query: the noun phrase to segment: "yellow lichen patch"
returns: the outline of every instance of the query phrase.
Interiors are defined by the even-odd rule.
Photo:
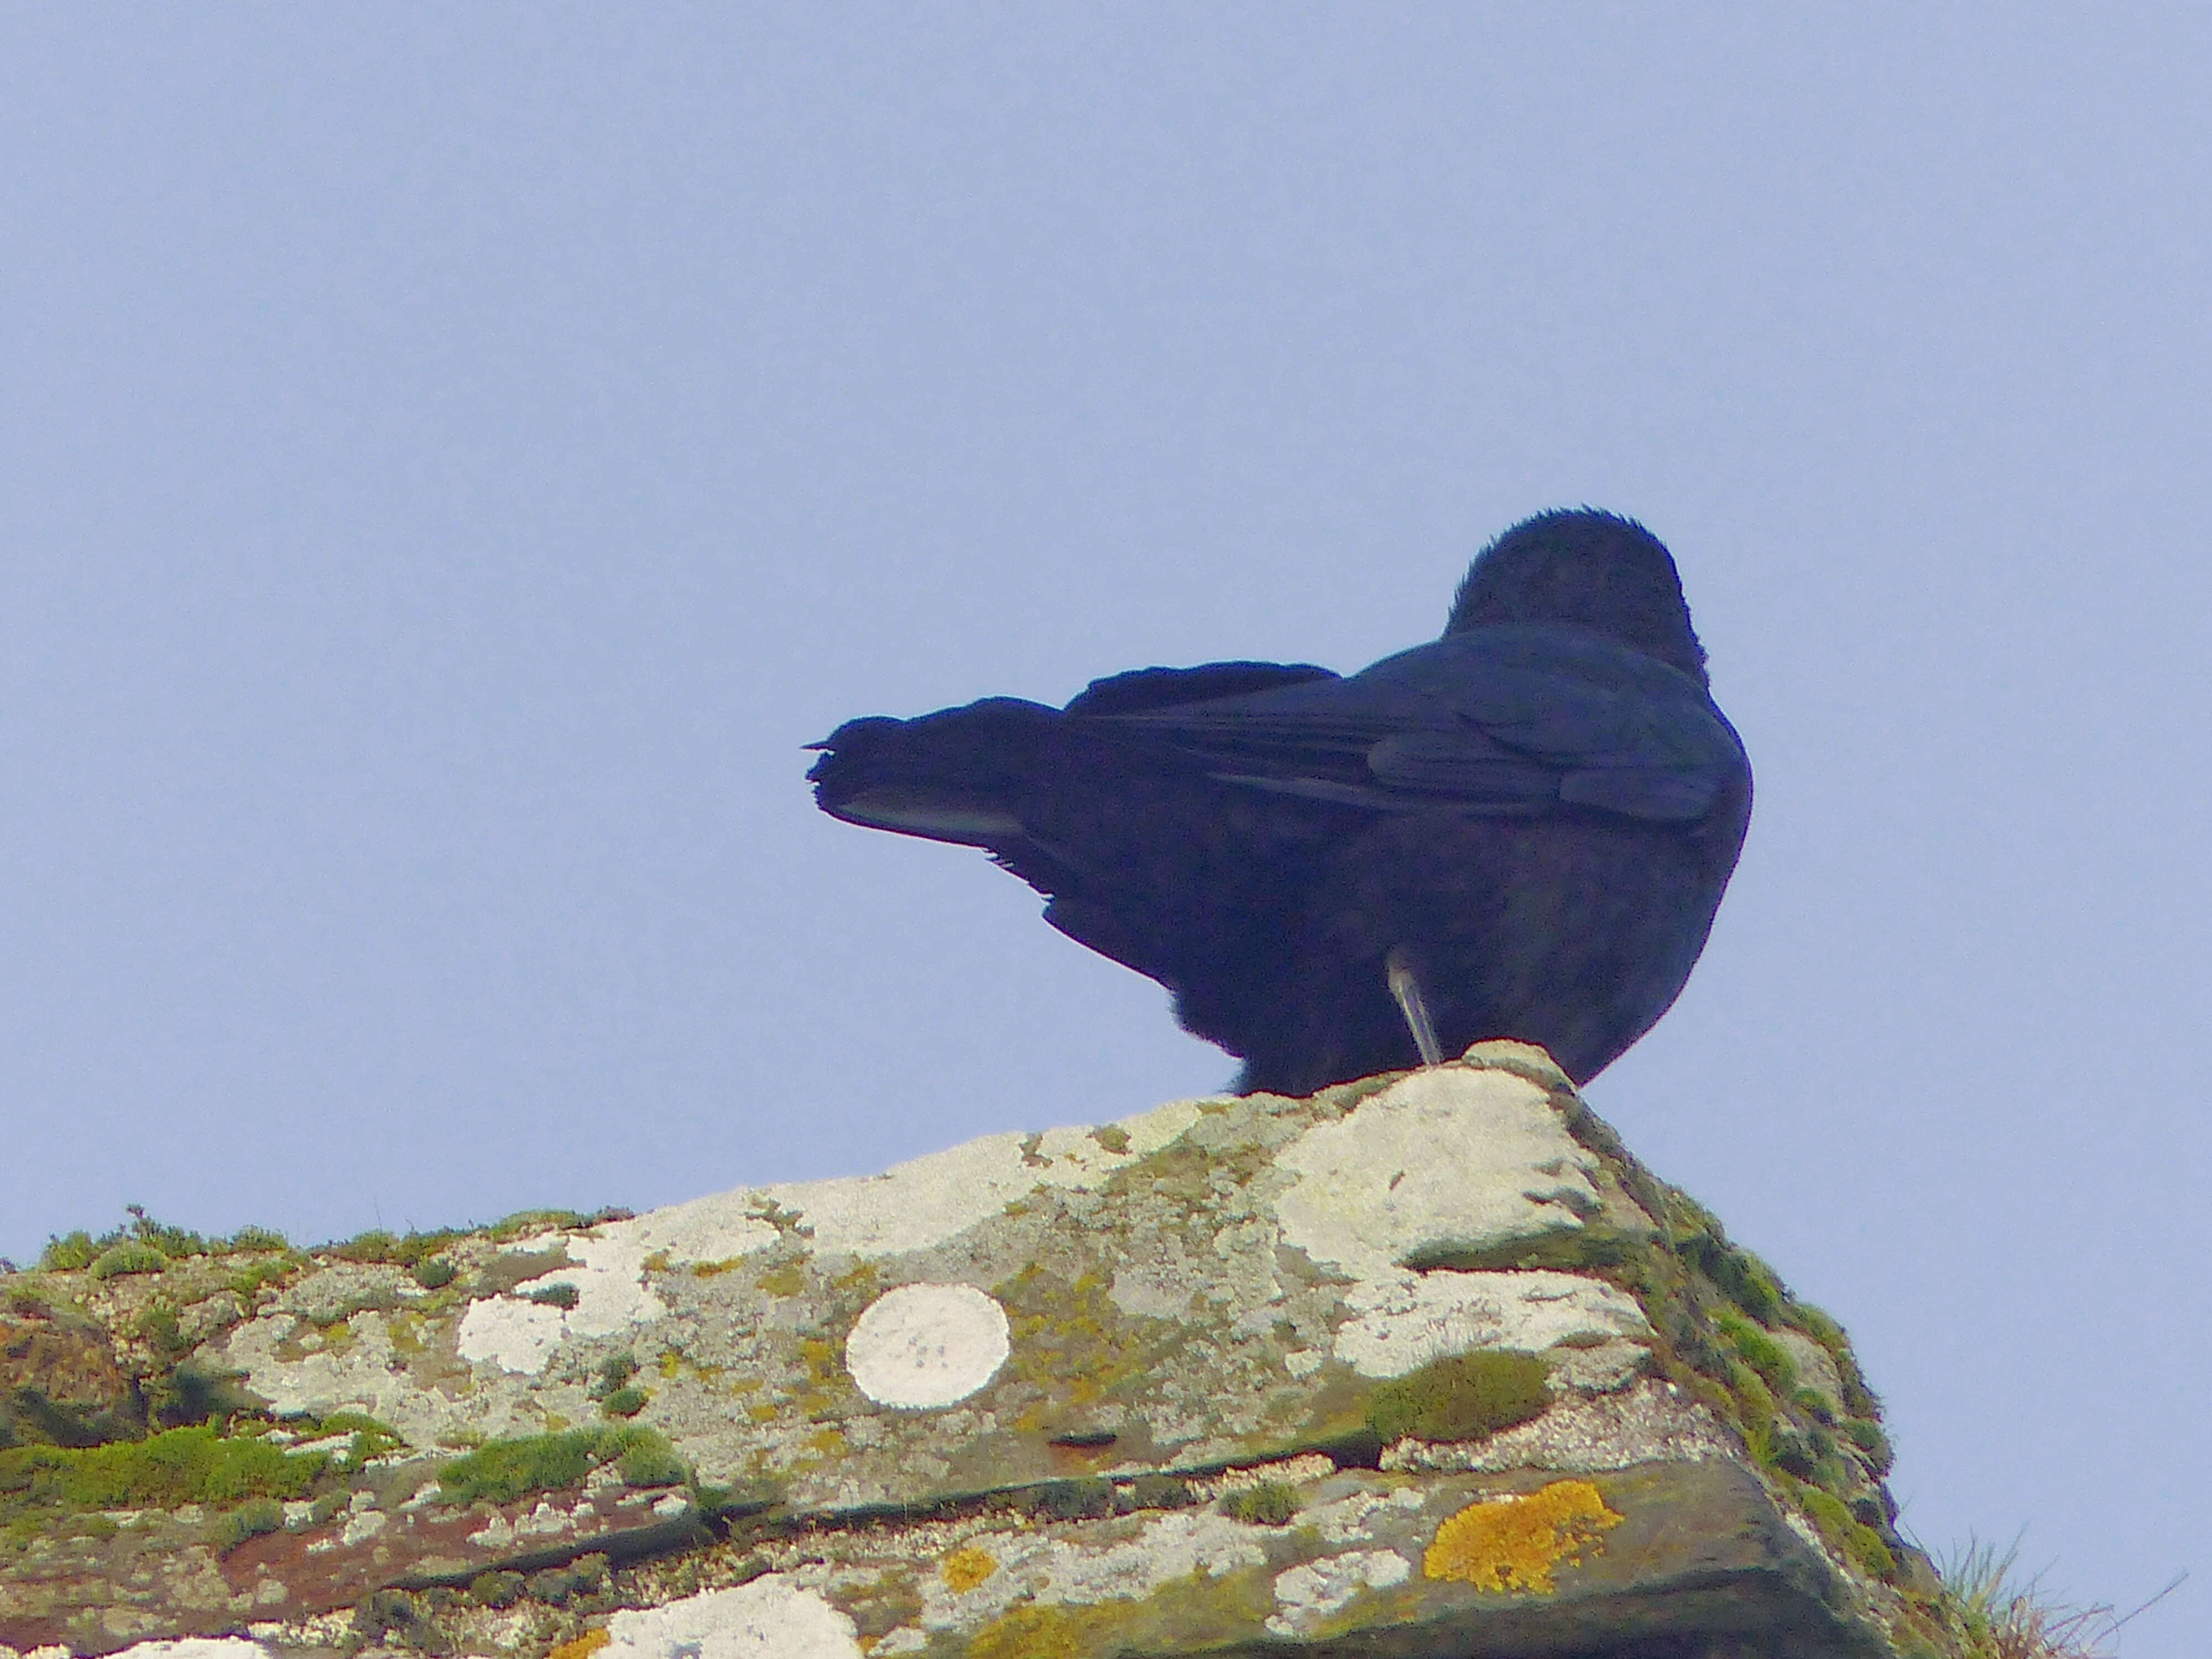
[[[787,1262],[764,1273],[759,1281],[761,1289],[768,1294],[778,1297],[795,1296],[805,1288],[805,1275],[802,1267],[796,1263]]]
[[[969,1545],[951,1553],[940,1563],[939,1572],[945,1583],[956,1593],[963,1594],[981,1585],[998,1571],[999,1564],[986,1550]]]
[[[1091,1659],[1121,1650],[1122,1644],[1114,1638],[1126,1632],[1136,1615],[1130,1602],[1076,1607],[1060,1605],[1016,1607],[975,1632],[968,1650],[969,1659]]]
[[[1424,1557],[1424,1571],[1429,1578],[1462,1581],[1493,1592],[1553,1593],[1554,1567],[1578,1563],[1586,1553],[1600,1546],[1600,1534],[1621,1522],[1623,1516],[1607,1508],[1597,1489],[1587,1481],[1566,1480],[1553,1483],[1531,1494],[1476,1504],[1454,1515],[1443,1524]]]
[[[833,1287],[842,1293],[854,1295],[872,1295],[878,1271],[874,1262],[862,1261],[848,1272],[830,1280]]]
[[[589,1659],[589,1656],[609,1645],[612,1639],[607,1629],[601,1628],[590,1630],[570,1640],[554,1646],[549,1652],[548,1659]]]

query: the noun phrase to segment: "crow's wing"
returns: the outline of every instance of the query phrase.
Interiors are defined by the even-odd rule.
[[[1110,713],[1095,718],[1161,739],[1203,763],[1218,780],[1252,788],[1386,811],[1450,810],[1533,817],[1574,806],[1658,823],[1698,819],[1747,763],[1735,735],[1694,680],[1639,653],[1592,636],[1545,628],[1502,627],[1468,630],[1385,659],[1347,679],[1311,680],[1204,702]]]
[[[1185,669],[1154,667],[1128,672],[1092,681],[1062,712],[1091,716],[1121,714],[1240,696],[1297,684],[1340,678],[1333,671],[1313,665],[1285,665],[1242,660],[1208,664]]]

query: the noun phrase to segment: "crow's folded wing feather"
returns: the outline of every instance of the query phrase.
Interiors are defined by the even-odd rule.
[[[1193,703],[1313,681],[1339,679],[1334,672],[1313,665],[1285,665],[1242,660],[1207,664],[1184,669],[1154,667],[1131,671],[1093,681],[1065,708],[1066,714],[1092,716],[1129,713],[1142,709]]]
[[[1449,810],[1502,815],[1541,815],[1572,806],[1654,822],[1685,822],[1701,817],[1745,764],[1740,744],[1701,688],[1680,672],[1611,642],[1555,629],[1503,627],[1468,630],[1386,659],[1347,679],[1313,680],[1177,706],[1154,706],[1097,717],[1164,741],[1206,763],[1217,779],[1251,788],[1386,811]]]

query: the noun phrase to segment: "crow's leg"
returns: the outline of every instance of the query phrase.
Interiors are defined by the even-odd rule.
[[[1418,981],[1401,947],[1393,947],[1385,958],[1386,981],[1391,994],[1397,1003],[1425,1066],[1440,1064],[1443,1056],[1427,1005]]]

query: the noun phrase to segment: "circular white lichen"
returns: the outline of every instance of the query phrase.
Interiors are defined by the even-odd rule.
[[[907,1408],[946,1407],[974,1394],[991,1380],[1010,1353],[1009,1326],[1004,1310],[994,1297],[968,1285],[917,1284],[895,1288],[877,1299],[860,1315],[846,1342],[846,1364],[856,1384],[878,1404]]]

